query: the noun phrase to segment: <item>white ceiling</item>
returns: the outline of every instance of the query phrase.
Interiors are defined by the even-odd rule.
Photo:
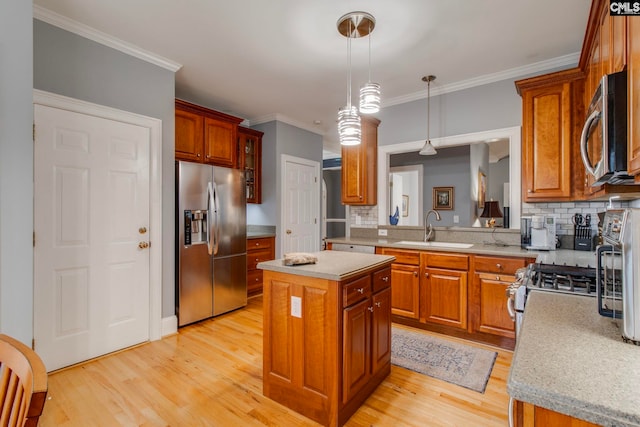
[[[337,19],[347,12],[362,10],[374,15],[377,22],[371,38],[372,80],[382,84],[383,107],[426,97],[426,85],[420,78],[430,73],[438,77],[431,85],[431,95],[512,77],[554,66],[567,66],[576,62],[583,40],[590,4],[588,0],[218,0],[35,0],[34,4],[101,32],[182,65],[176,74],[176,95],[246,119],[253,124],[277,119],[323,135],[326,147],[335,147],[337,136],[335,119],[338,109],[346,103],[347,68],[346,40],[336,29]],[[360,85],[367,80],[369,38],[352,40],[352,62],[354,102]]]

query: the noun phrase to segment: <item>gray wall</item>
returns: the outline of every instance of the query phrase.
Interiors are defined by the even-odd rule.
[[[162,198],[163,259],[162,264],[162,316],[167,317],[175,314],[174,257],[174,117],[175,76],[172,72],[38,20],[34,20],[33,28],[34,88],[139,114],[162,120]]]
[[[470,146],[462,146],[438,149],[437,156],[424,156],[414,153],[395,154],[390,156],[390,167],[405,165],[423,164],[423,208],[425,212],[433,208],[433,187],[454,187],[454,201],[453,210],[438,210],[442,220],[434,224],[438,226],[470,226],[470,215],[471,197],[469,189],[470,175]],[[454,214],[459,216],[459,223],[454,225],[453,218]],[[432,216],[429,220],[434,221]]]
[[[0,5],[0,283],[0,332],[10,335],[30,346],[33,335],[33,257],[32,238],[33,208],[33,143],[32,139],[33,103],[32,87],[33,75],[33,55],[32,2],[21,0],[1,0]]]
[[[521,115],[522,101],[515,89],[513,78],[489,84],[431,97],[430,102],[430,138],[456,135],[521,125]],[[378,134],[378,145],[386,145],[412,141],[425,140],[427,135],[426,115],[427,105],[426,98],[415,101],[383,108],[377,116],[381,121]],[[437,86],[437,80],[432,85],[432,89]]]
[[[278,121],[258,125],[253,128],[264,132],[262,154],[263,204],[257,205],[250,205],[247,210],[247,223],[261,225],[276,225],[276,257],[280,257],[282,252],[280,237],[281,233],[280,226],[281,211],[280,207],[282,198],[280,191],[281,185],[280,172],[283,166],[282,161],[282,155],[285,154],[318,162],[320,172],[322,165],[322,136]],[[318,234],[320,235],[321,220],[318,220]],[[321,194],[319,194],[318,207],[321,208]],[[269,191],[268,195],[276,195],[267,199],[265,191]],[[320,211],[318,211],[318,219],[320,219]]]

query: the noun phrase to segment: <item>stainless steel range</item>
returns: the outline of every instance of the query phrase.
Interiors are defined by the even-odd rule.
[[[527,267],[520,269],[516,272],[516,281],[507,288],[507,307],[512,318],[516,324],[516,339],[519,334],[528,292],[534,290],[575,294],[590,297],[596,297],[596,279],[597,271],[595,267],[587,266],[572,266],[555,264],[533,263]]]

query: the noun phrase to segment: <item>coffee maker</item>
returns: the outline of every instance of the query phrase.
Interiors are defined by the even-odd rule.
[[[535,215],[531,217],[522,217],[521,226],[521,243],[523,248],[534,250],[556,250],[556,220],[555,216],[549,215]]]

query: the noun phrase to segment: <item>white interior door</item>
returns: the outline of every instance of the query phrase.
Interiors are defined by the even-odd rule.
[[[283,253],[298,252],[314,252],[320,250],[320,240],[319,236],[320,226],[318,222],[320,215],[320,197],[319,162],[283,155],[282,161],[284,166],[282,178],[283,188],[282,225]]]
[[[149,179],[150,131],[146,127],[35,104],[36,138],[34,156],[34,229],[35,233],[34,266],[34,329],[35,347],[50,371],[149,340],[149,280],[150,264],[148,247],[150,222],[149,199]]]

